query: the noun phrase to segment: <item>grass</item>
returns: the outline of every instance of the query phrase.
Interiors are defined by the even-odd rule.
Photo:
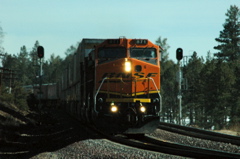
[[[240,136],[240,124],[238,123],[236,124],[235,124],[229,127],[229,129],[215,130],[214,131],[225,134],[237,136]]]

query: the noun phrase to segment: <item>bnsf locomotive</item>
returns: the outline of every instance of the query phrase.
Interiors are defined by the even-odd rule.
[[[160,60],[159,62],[160,51],[159,47],[148,40],[144,39],[132,39],[120,38],[118,39],[83,39],[78,48],[72,61],[64,72],[62,76],[61,82],[58,83],[59,96],[63,107],[70,113],[82,121],[92,124],[101,129],[107,130],[108,132],[115,133],[143,134],[151,132],[157,127],[159,120],[159,113],[161,109],[160,82]]]

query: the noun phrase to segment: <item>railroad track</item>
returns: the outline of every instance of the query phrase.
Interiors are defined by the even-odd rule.
[[[126,145],[146,150],[153,151],[161,153],[165,153],[179,156],[197,158],[240,158],[240,154],[225,152],[223,151],[211,150],[200,148],[183,145],[174,143],[172,143],[161,141],[159,139],[148,136],[145,136],[141,138],[129,138],[116,136],[108,137],[109,140],[120,143]]]
[[[169,123],[161,122],[160,123],[158,127],[159,128],[163,130],[169,131],[180,134],[184,135],[198,138],[203,139],[205,139],[213,141],[228,143],[233,144],[239,146],[240,146],[240,137],[236,136],[219,133],[211,131],[203,130],[196,128],[195,128],[184,126]]]
[[[85,128],[79,129],[78,126],[74,126],[79,124],[79,122],[69,119],[72,122],[69,126],[68,122],[68,117],[58,113],[53,113],[54,116],[50,117],[50,119],[55,119],[59,120],[52,125],[49,120],[44,122],[50,125],[47,125],[38,127],[37,129],[26,133],[26,136],[22,131],[21,136],[17,136],[18,138],[17,143],[10,143],[6,147],[6,144],[3,146],[7,149],[1,149],[5,151],[0,153],[0,156],[4,158],[5,157],[19,158],[20,156],[24,157],[28,156],[28,158],[42,152],[48,151],[55,151],[59,149],[77,141],[82,141],[91,138],[103,139],[105,138],[116,143],[126,145],[140,149],[158,152],[168,154],[187,157],[200,158],[240,158],[239,154],[225,152],[213,150],[210,150],[172,143],[164,142],[156,138],[145,136],[141,138],[129,138],[123,135],[119,136],[113,136],[104,134],[104,136],[102,137],[94,132],[87,131],[86,136],[78,135],[85,131]],[[89,137],[88,137],[89,134],[96,134]],[[11,148],[14,146],[16,148]]]
[[[47,111],[41,115],[41,123],[37,126],[30,127],[25,128],[21,128],[18,133],[12,132],[8,132],[8,138],[6,142],[2,142],[0,137],[0,159],[7,159],[11,158],[15,159],[24,158],[30,158],[36,155],[44,152],[48,152],[55,151],[67,146],[72,143],[90,138],[94,138],[95,136],[87,131],[84,127],[80,127],[77,121],[74,120],[65,114],[59,111],[55,111],[52,113]],[[85,135],[78,135],[83,134]],[[49,110],[52,111],[54,110]]]
[[[130,137],[125,135],[110,135],[103,132],[93,127],[89,127],[88,125],[84,125],[93,131],[93,133],[95,132],[107,139],[113,142],[119,143],[125,145],[133,147],[140,149],[158,152],[161,153],[186,157],[199,158],[219,158],[217,159],[226,158],[232,158],[232,159],[236,158],[240,158],[240,154],[227,152],[226,151],[212,150],[196,147],[189,146],[181,144],[163,141],[157,138],[152,137],[147,135],[143,136],[139,135],[141,136],[135,135],[137,136],[131,135]],[[176,125],[175,131],[179,130]],[[174,128],[170,126],[169,126],[167,127],[172,129]],[[191,132],[189,133],[195,133],[193,132],[195,131]]]

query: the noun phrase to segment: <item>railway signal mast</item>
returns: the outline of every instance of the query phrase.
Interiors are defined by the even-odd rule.
[[[179,71],[178,81],[179,87],[178,85],[179,89],[179,92],[177,97],[179,101],[179,124],[182,125],[182,96],[181,89],[182,77],[181,66],[180,61],[182,60],[183,56],[183,50],[182,48],[178,48],[176,51],[176,57],[178,61]]]
[[[42,46],[38,46],[37,51],[38,56],[40,59],[40,71],[39,75],[40,81],[40,108],[41,106],[42,92],[42,71],[43,73],[42,68],[42,60],[44,56],[44,48]]]

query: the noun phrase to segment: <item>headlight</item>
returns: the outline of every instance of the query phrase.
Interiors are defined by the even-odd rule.
[[[111,105],[111,109],[110,107],[111,112],[116,113],[118,110],[118,108],[112,101]]]
[[[144,113],[146,112],[146,108],[143,106],[141,106],[140,109],[141,112]]]
[[[129,60],[128,62],[126,58],[125,61],[125,70],[126,72],[130,72],[131,70],[131,62]]]
[[[115,113],[116,112],[118,111],[118,107],[114,105],[115,106],[111,106],[111,112]]]

